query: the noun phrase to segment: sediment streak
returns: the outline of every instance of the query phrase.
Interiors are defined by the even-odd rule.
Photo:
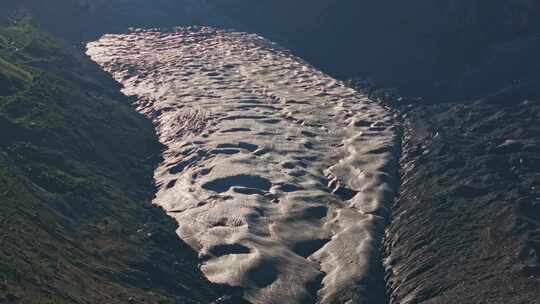
[[[178,235],[200,254],[202,271],[210,281],[243,287],[245,299],[255,303],[376,303],[380,300],[379,243],[388,214],[387,207],[394,196],[397,185],[398,136],[393,115],[384,107],[314,68],[276,45],[256,35],[203,27],[199,28],[180,28],[167,32],[139,30],[123,35],[106,35],[99,40],[88,44],[88,55],[124,85],[124,94],[137,96],[137,110],[153,119],[159,139],[165,145],[164,160],[154,174],[159,189],[154,201],[179,222]]]

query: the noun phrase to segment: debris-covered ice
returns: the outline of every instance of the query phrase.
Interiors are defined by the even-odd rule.
[[[244,287],[246,300],[257,303],[366,303],[375,297],[379,265],[379,243],[388,214],[386,206],[393,198],[397,185],[398,132],[392,114],[379,104],[321,72],[258,35],[203,28],[181,28],[167,32],[138,30],[128,34],[108,35],[88,45],[88,54],[124,86],[124,94],[137,96],[139,111],[153,120],[161,142],[165,145],[164,161],[154,174],[159,190],[154,201],[179,222],[178,235],[200,253],[202,271],[210,281]]]

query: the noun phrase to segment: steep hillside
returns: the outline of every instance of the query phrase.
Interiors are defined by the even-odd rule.
[[[211,8],[207,5],[205,0],[122,0],[52,0],[46,1],[38,0],[3,0],[0,4],[0,15],[5,14],[4,17],[18,17],[30,15],[38,25],[57,36],[70,41],[76,42],[87,41],[98,38],[102,34],[114,32],[125,32],[130,27],[158,27],[183,25],[224,23],[224,19],[213,13]]]
[[[306,1],[267,0],[257,1],[235,0],[211,0],[210,2],[232,18],[287,45],[310,62],[341,78],[355,78],[369,79],[379,86],[399,88],[402,93],[419,96],[434,96],[446,99],[454,97],[475,98],[521,82],[538,81],[539,60],[535,60],[540,48],[540,3],[533,0],[490,1],[480,0],[460,0],[442,1],[416,0],[407,2],[392,0],[352,0],[336,1],[324,0]]]
[[[133,111],[127,99],[119,94],[117,85],[82,56],[75,55],[48,35],[37,30],[24,20],[16,24],[0,27],[0,240],[0,303],[210,303],[223,290],[206,282],[196,267],[196,256],[175,234],[175,224],[166,217],[163,212],[148,203],[152,195],[151,178],[160,148],[150,123]]]
[[[384,90],[366,90],[373,99],[384,101],[401,112],[405,131],[403,139],[401,166],[401,187],[396,201],[391,208],[392,218],[383,243],[387,286],[391,303],[537,303],[540,290],[540,248],[538,244],[540,193],[539,195],[540,171],[538,156],[540,152],[540,95],[523,87],[493,94],[474,102],[442,103],[432,99],[418,100],[408,99]],[[360,84],[358,88],[365,89],[365,84]]]
[[[393,218],[385,241],[388,287],[394,303],[537,303],[540,292],[540,190],[540,99],[536,97],[516,104],[497,105],[486,99],[474,104],[443,104],[407,109],[407,125],[402,162],[402,184],[399,198],[393,208]]]

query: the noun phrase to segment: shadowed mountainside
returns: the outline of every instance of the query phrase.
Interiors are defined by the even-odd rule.
[[[521,83],[538,82],[539,61],[535,60],[540,48],[540,2],[532,0],[491,1],[479,0],[452,0],[440,1],[418,0],[405,2],[393,0],[336,1],[322,0],[301,0],[295,1],[275,0],[248,1],[244,0],[211,0],[212,4],[235,20],[286,45],[313,64],[340,78],[354,78],[369,79],[380,87],[399,88],[401,93],[423,97],[432,96],[445,99],[458,98],[475,98]]]
[[[53,0],[49,1],[33,0],[6,0],[0,3],[0,16],[5,13],[4,17],[11,17],[32,16],[34,22],[49,32],[63,39],[74,42],[89,41],[97,38],[105,33],[124,32],[130,27],[163,27],[184,25],[225,23],[224,18],[214,13],[204,0],[114,0],[110,1],[100,0]]]
[[[387,267],[387,284],[393,303],[537,303],[540,292],[540,249],[539,245],[540,213],[540,158],[540,99],[536,97],[518,103],[498,104],[488,98],[471,104],[452,103],[423,106],[403,107],[406,128],[401,165],[401,191],[393,209],[393,218],[383,243],[385,260]]]

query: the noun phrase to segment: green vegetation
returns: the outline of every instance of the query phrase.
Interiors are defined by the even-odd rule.
[[[34,27],[27,19],[14,25],[0,27],[0,243],[0,303],[62,304],[67,303],[187,303],[207,303],[216,297],[216,288],[204,280],[196,268],[196,255],[175,236],[175,224],[160,210],[143,201],[152,194],[151,176],[160,148],[150,123],[131,108],[126,97],[120,95],[116,84],[89,61]]]
[[[11,59],[15,59],[20,62],[27,63],[34,61],[52,61],[61,58],[62,50],[53,37],[39,30],[33,26],[30,19],[23,19],[12,25],[0,28],[0,35],[2,36],[0,39],[0,54]]]
[[[2,59],[0,59],[0,82],[2,85],[0,88],[0,94],[4,95],[8,95],[17,92],[17,91],[25,88],[32,80],[31,74],[21,69],[16,66],[9,63]]]

